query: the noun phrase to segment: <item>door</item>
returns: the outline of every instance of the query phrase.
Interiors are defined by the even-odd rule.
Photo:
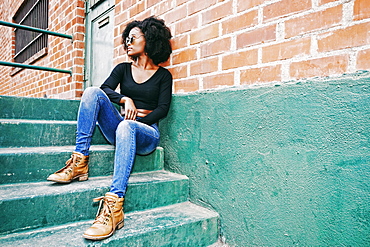
[[[86,21],[87,25],[86,50],[86,54],[85,87],[94,86],[100,86],[109,75],[113,68],[114,44],[114,0],[96,1],[98,0],[89,0]]]

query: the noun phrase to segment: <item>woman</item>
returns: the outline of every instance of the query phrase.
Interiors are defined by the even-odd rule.
[[[142,21],[133,21],[127,25],[122,35],[124,48],[128,55],[133,61],[132,63],[122,63],[116,66],[100,88],[87,88],[81,99],[77,122],[76,148],[71,157],[66,163],[65,167],[48,177],[49,181],[60,183],[69,183],[74,180],[84,181],[88,179],[88,166],[90,142],[97,121],[102,132],[108,141],[116,146],[113,178],[110,191],[104,196],[94,199],[103,202],[103,208],[99,212],[92,226],[86,230],[83,236],[87,239],[100,240],[111,236],[116,229],[122,228],[124,224],[123,203],[130,173],[134,162],[135,154],[145,155],[154,151],[159,142],[158,121],[166,116],[170,106],[172,94],[172,77],[169,71],[157,64],[167,61],[172,51],[170,42],[171,34],[169,29],[165,26],[164,21],[154,17],[150,17]],[[121,105],[125,109],[122,116],[111,102]],[[115,91],[118,85],[120,86],[120,94]]]

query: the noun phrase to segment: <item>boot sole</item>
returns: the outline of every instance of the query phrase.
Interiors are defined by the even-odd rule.
[[[70,183],[75,180],[78,180],[80,182],[88,180],[88,174],[82,174],[84,175],[80,175],[75,177],[68,181],[53,179],[51,179],[47,178],[48,181],[56,182],[57,183],[66,184]]]
[[[116,228],[109,234],[104,236],[100,236],[96,237],[97,236],[92,236],[83,234],[83,236],[85,239],[94,240],[101,240],[111,237],[114,233],[115,231],[121,229],[124,225],[124,220],[121,221],[121,222],[117,224]]]

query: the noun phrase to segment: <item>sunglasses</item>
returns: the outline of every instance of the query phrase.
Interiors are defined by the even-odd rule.
[[[137,37],[131,36],[132,37],[127,37],[125,40],[126,45],[130,44],[134,44],[134,41],[142,36],[143,36],[145,35],[141,35]]]

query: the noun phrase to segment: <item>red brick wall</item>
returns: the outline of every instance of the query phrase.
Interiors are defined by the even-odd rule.
[[[173,43],[174,53],[167,67],[173,72],[175,93],[232,86],[266,83],[278,81],[288,81],[314,77],[336,76],[361,70],[370,70],[370,1],[366,0],[229,0],[177,0],[117,1],[116,17],[116,62],[127,60],[119,47],[120,39],[119,35],[127,21],[134,19],[142,19],[151,15],[156,15],[164,19],[171,29],[174,36]]]
[[[128,61],[121,45],[121,33],[128,22],[136,19],[141,20],[148,16],[155,15],[163,18],[171,29],[174,37],[172,42],[174,51],[170,61],[163,65],[171,70],[174,77],[174,92],[178,93],[226,87],[296,80],[313,77],[339,76],[345,73],[352,73],[358,70],[369,70],[370,64],[370,1],[365,0],[192,0],[116,0],[115,13],[115,45],[114,62]],[[72,66],[73,76],[56,73],[25,70],[13,77],[9,76],[10,68],[0,67],[1,88],[0,94],[37,97],[70,98],[78,98],[83,90],[84,38],[84,0],[50,0],[50,30],[74,35],[75,39],[72,45],[69,40],[50,37],[49,55],[38,61],[38,65],[68,69]],[[8,62],[11,55],[11,34],[9,28],[0,27],[4,35],[1,40],[0,59]],[[10,21],[21,1],[6,1],[0,5],[0,19]]]
[[[49,30],[51,31],[73,35],[74,39],[73,44],[70,39],[66,39],[53,36],[49,36],[48,50],[48,54],[34,63],[34,65],[64,69],[68,70],[72,69],[73,75],[35,70],[25,69],[12,76],[10,75],[13,68],[9,67],[0,66],[0,95],[8,95],[34,97],[62,98],[67,99],[75,99],[81,96],[83,89],[84,44],[84,35],[85,31],[84,20],[84,0],[49,0]],[[12,45],[13,35],[12,28],[0,26],[2,34],[0,52],[0,60],[3,61],[13,62],[12,56],[14,47]],[[0,5],[0,19],[8,22],[12,22],[12,18],[24,0],[15,0],[13,1],[3,1]]]

